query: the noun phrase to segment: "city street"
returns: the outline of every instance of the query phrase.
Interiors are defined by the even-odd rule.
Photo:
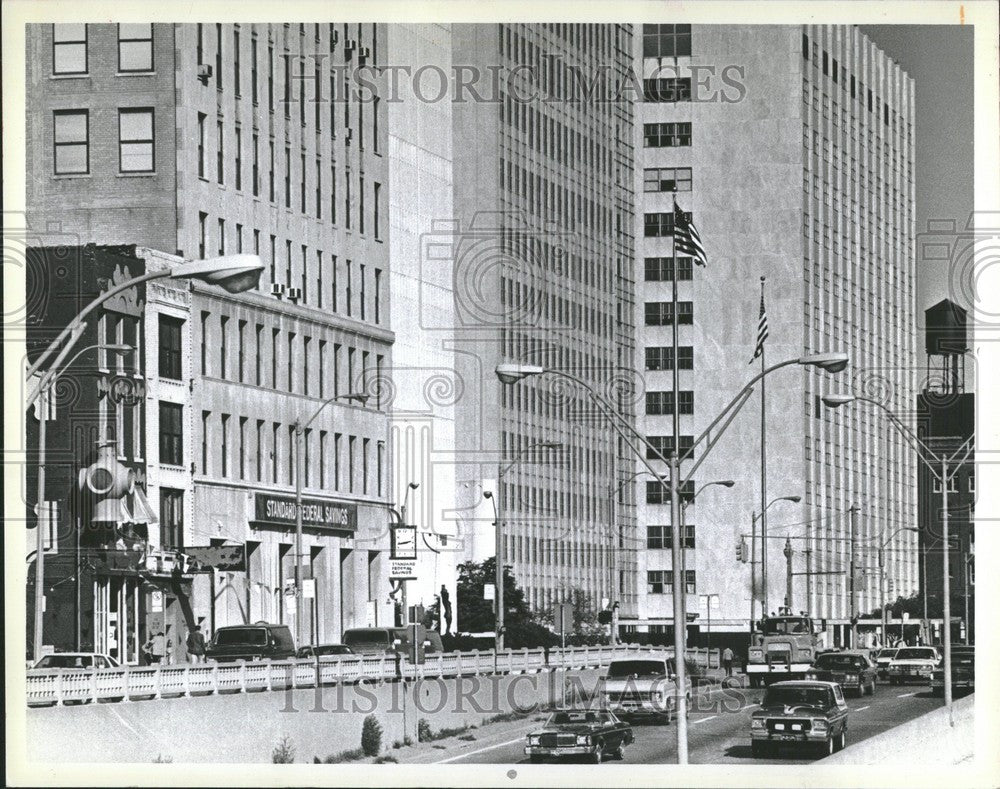
[[[749,703],[738,711],[725,711],[734,704],[735,691],[729,690],[724,701],[714,689],[700,705],[704,711],[693,711],[689,719],[689,753],[691,764],[794,764],[812,762],[814,755],[789,750],[774,758],[753,759],[750,753],[749,721],[751,712],[760,701],[763,690],[745,690]],[[923,686],[898,686],[880,685],[873,697],[849,698],[848,752],[852,745],[940,707],[941,699],[932,697]],[[466,744],[457,753],[454,747],[403,760],[421,763],[481,764],[516,764],[529,762],[523,752],[525,734],[541,725],[536,721],[516,730],[508,729],[492,738]],[[675,731],[672,725],[639,723],[632,724],[636,741],[625,750],[625,763],[639,764],[676,763]]]

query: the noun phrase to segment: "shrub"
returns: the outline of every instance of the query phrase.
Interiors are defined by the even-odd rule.
[[[166,756],[158,754],[153,761],[155,763],[173,763],[173,758],[169,756]]]
[[[274,749],[272,753],[272,763],[279,764],[289,764],[294,762],[294,748],[289,737],[285,736]]]
[[[375,759],[373,763],[375,764],[390,763],[398,763],[398,760],[394,757],[390,755],[384,755],[386,756],[381,756]]]
[[[362,728],[361,741],[361,748],[365,756],[377,756],[381,750],[381,745],[383,730],[376,717],[370,714],[364,719]]]
[[[418,742],[427,742],[433,740],[433,732],[427,719],[422,718],[418,720],[417,729],[417,738]]]
[[[314,757],[314,763],[319,763],[332,764],[356,761],[364,758],[365,754],[360,748],[356,749],[346,750],[333,755],[328,756],[321,760],[319,757]]]
[[[410,746],[413,744],[413,740],[409,735],[405,735],[403,741],[403,745],[406,746]]]

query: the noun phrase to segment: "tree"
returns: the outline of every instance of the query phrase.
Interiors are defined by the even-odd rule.
[[[570,588],[568,601],[573,607],[573,613],[572,632],[566,634],[566,644],[574,646],[590,646],[603,644],[607,642],[607,627],[599,623],[597,619],[597,611],[592,599],[581,587],[575,586]],[[555,611],[553,607],[538,613],[538,618],[554,630],[555,626]]]
[[[918,620],[923,617],[923,606],[922,597],[918,590],[906,598],[901,596],[887,606],[887,616],[890,618],[900,618],[903,613],[907,613],[910,618]],[[881,606],[874,609],[866,616],[877,619],[881,618]]]

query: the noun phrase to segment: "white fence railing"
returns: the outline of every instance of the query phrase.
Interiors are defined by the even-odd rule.
[[[361,656],[330,656],[315,660],[299,660],[169,665],[78,671],[57,670],[42,674],[29,674],[26,679],[28,706],[60,705],[69,702],[122,702],[142,699],[281,690],[353,683],[363,680],[387,681],[397,679],[443,678],[477,675],[536,672],[546,670],[574,670],[599,668],[618,658],[673,651],[635,645],[621,645],[542,650],[508,650],[500,653],[472,651],[428,654],[423,664],[412,664],[393,655]],[[688,649],[687,658],[706,670],[719,667],[719,650]]]

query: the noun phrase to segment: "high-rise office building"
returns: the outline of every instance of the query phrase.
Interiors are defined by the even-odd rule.
[[[460,490],[466,495],[463,526],[472,556],[494,556],[493,505],[483,502],[484,487],[499,506],[503,562],[511,567],[531,606],[540,610],[584,594],[593,610],[605,600],[634,609],[632,554],[615,549],[633,535],[634,506],[615,505],[621,481],[632,471],[627,450],[582,389],[548,373],[505,385],[493,373],[498,363],[532,363],[569,372],[606,394],[633,364],[632,288],[629,271],[633,253],[633,96],[620,101],[585,96],[580,86],[599,78],[610,85],[622,81],[631,63],[632,33],[628,26],[573,24],[453,25],[453,65],[480,75],[475,94],[463,90],[453,104],[455,209],[451,255],[454,273],[456,367],[467,391],[457,404],[456,448],[462,465]],[[631,400],[623,400],[626,419],[634,418]]]
[[[796,365],[766,378],[767,501],[799,495],[802,503],[777,502],[767,510],[766,570],[768,610],[776,611],[783,603],[839,624],[838,640],[851,613],[849,568],[853,551],[858,613],[868,613],[878,606],[875,542],[916,518],[916,480],[913,454],[873,408],[835,414],[822,406],[821,395],[835,391],[875,394],[893,409],[907,409],[915,394],[913,81],[857,28],[824,26],[710,26],[644,25],[636,41],[636,69],[643,79],[644,99],[638,111],[643,145],[635,180],[642,207],[637,217],[637,309],[646,396],[642,430],[662,451],[673,449],[672,409],[679,408],[681,453],[761,367],[755,356],[763,278],[769,334],[764,347],[768,365],[824,351],[847,351],[852,365],[838,376]],[[747,633],[751,602],[751,563],[739,564],[736,546],[755,535],[756,576],[761,583],[760,385],[693,479],[694,491],[713,481],[734,480],[734,487],[708,487],[687,508],[684,538],[687,605],[704,631],[710,613],[713,630]],[[669,500],[657,482],[646,479],[638,517],[644,540],[639,553],[640,627],[665,632],[672,626]],[[709,259],[705,268],[674,252],[673,202],[692,215]],[[888,572],[900,594],[910,593],[917,584],[915,540],[908,532],[897,537]],[[680,378],[679,402],[673,403],[672,370],[677,364]],[[671,289],[675,276],[679,290],[677,315],[672,314]],[[675,360],[670,335],[677,320],[680,345]],[[849,509],[858,507],[853,541]]]
[[[80,244],[127,244],[146,248],[146,267],[243,252],[259,255],[267,266],[257,291],[236,295],[201,284],[150,284],[139,347],[146,351],[146,493],[159,522],[148,534],[147,554],[183,554],[193,548],[217,548],[227,559],[186,579],[194,585],[191,601],[172,584],[134,584],[127,595],[104,595],[96,616],[121,658],[135,660],[137,646],[125,641],[125,619],[165,628],[181,655],[185,628],[199,621],[209,628],[255,620],[294,623],[294,475],[297,420],[302,430],[305,538],[303,557],[305,638],[336,642],[345,627],[395,623],[388,595],[389,416],[379,383],[390,366],[393,337],[389,322],[388,182],[386,110],[376,91],[360,95],[346,88],[344,67],[378,64],[385,58],[385,26],[370,24],[206,24],[36,25],[28,34],[28,222],[42,239],[57,230]],[[114,326],[102,315],[98,333],[114,340]],[[226,547],[242,546],[235,560]],[[114,432],[105,419],[102,436]]]

